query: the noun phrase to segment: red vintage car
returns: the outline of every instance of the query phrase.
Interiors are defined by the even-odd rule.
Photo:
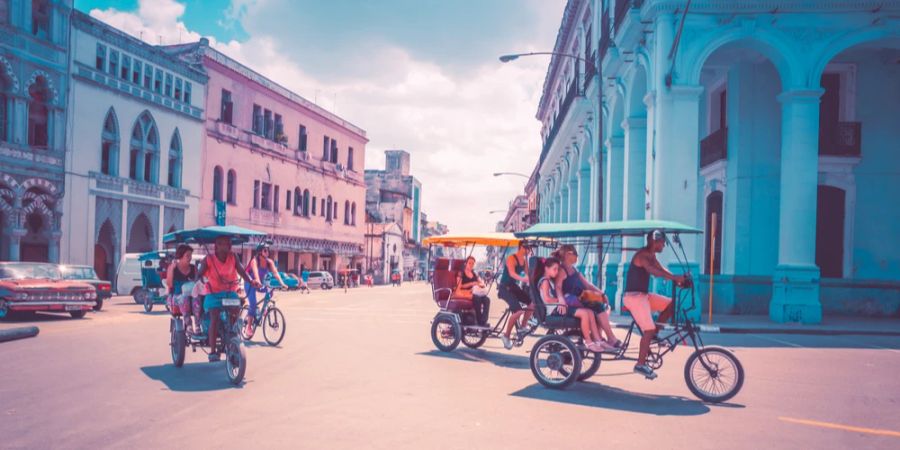
[[[57,265],[45,263],[13,262],[0,262],[0,318],[4,318],[11,312],[21,311],[25,312],[42,311],[67,312],[74,318],[81,318],[96,305],[97,293],[94,287],[83,282],[63,280]]]

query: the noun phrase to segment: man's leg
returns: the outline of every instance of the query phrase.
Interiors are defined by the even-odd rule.
[[[656,328],[652,318],[649,301],[646,294],[642,293],[627,293],[623,300],[624,305],[631,313],[636,323],[642,331],[642,335],[639,348],[639,353],[635,368],[635,371],[640,373],[649,378],[655,378],[653,371],[646,366],[646,361],[649,354],[651,342],[656,333]]]
[[[657,322],[660,323],[669,323],[674,314],[674,303],[671,299],[658,294],[649,293],[648,296],[648,302],[649,300],[651,311],[660,312]]]

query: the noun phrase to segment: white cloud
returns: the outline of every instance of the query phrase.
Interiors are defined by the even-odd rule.
[[[401,47],[377,46],[356,64],[363,64],[370,76],[338,82],[316,79],[304,72],[302,64],[284,57],[290,38],[252,33],[248,41],[222,43],[210,38],[211,45],[279,83],[333,111],[367,130],[370,140],[366,154],[366,168],[383,168],[385,149],[400,148],[411,152],[413,174],[423,183],[423,209],[430,219],[447,223],[453,232],[490,232],[502,215],[489,215],[487,211],[506,208],[508,202],[523,189],[525,179],[518,177],[492,177],[494,171],[512,171],[530,174],[540,150],[539,123],[534,117],[547,62],[541,58],[524,58],[508,65],[491,60],[462,76],[433,63],[417,60]],[[142,0],[136,14],[112,9],[91,11],[91,15],[136,36],[143,32],[145,41],[156,43],[159,35],[166,44],[195,41],[201,36],[187,29],[180,20],[185,7],[173,0]],[[539,2],[535,5],[542,10],[539,36],[552,37],[542,42],[523,42],[517,50],[535,50],[552,46],[562,5],[551,2]],[[254,7],[254,1],[238,0],[232,11],[245,11]]]

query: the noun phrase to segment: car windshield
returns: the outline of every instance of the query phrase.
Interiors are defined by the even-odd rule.
[[[61,269],[62,274],[65,279],[95,279],[96,275],[93,268],[81,267],[70,267],[62,266]]]
[[[59,270],[57,266],[53,264],[39,263],[17,263],[0,266],[0,279],[18,279],[41,278],[58,279],[62,278]]]

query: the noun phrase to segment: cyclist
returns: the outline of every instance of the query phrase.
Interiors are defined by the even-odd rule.
[[[665,246],[665,236],[660,230],[654,230],[646,235],[646,245],[634,254],[627,274],[623,300],[623,304],[631,313],[635,321],[642,331],[639,354],[634,371],[652,380],[657,376],[651,367],[646,365],[646,360],[649,354],[650,345],[659,330],[654,322],[652,316],[653,311],[661,312],[658,319],[660,323],[665,323],[671,318],[674,312],[674,306],[670,299],[661,295],[649,292],[649,280],[651,275],[672,281],[681,286],[684,282],[686,277],[673,274],[662,266],[656,258],[656,254],[662,252]]]
[[[237,291],[241,279],[257,288],[262,287],[258,281],[250,278],[240,261],[232,251],[232,242],[230,236],[220,236],[215,239],[214,253],[207,255],[205,259],[201,261],[197,274],[197,278],[206,277],[208,286],[207,294],[204,300],[204,308],[210,315],[210,324],[208,336],[208,341],[210,349],[209,358],[210,362],[219,361],[220,357],[216,344],[217,340],[218,324],[220,319],[219,310],[221,306],[221,300],[225,298],[238,298]]]
[[[507,258],[504,265],[504,270],[498,286],[498,296],[507,303],[511,314],[509,318],[505,332],[500,337],[506,349],[511,349],[513,345],[510,337],[513,326],[519,324],[519,319],[522,318],[519,330],[525,330],[533,313],[530,296],[518,284],[528,285],[529,281],[527,274],[527,258],[528,250],[524,243],[520,242],[516,252]],[[526,308],[521,307],[524,303]]]
[[[264,281],[270,273],[279,283],[282,288],[287,288],[273,260],[269,258],[270,252],[270,248],[268,242],[261,242],[257,246],[249,265],[250,274],[255,282],[264,288],[258,289],[250,282],[245,283],[245,291],[247,295],[248,303],[248,315],[245,327],[245,335],[248,339],[253,337],[254,330],[254,325],[256,320],[258,299],[257,298],[257,291],[265,289]]]

